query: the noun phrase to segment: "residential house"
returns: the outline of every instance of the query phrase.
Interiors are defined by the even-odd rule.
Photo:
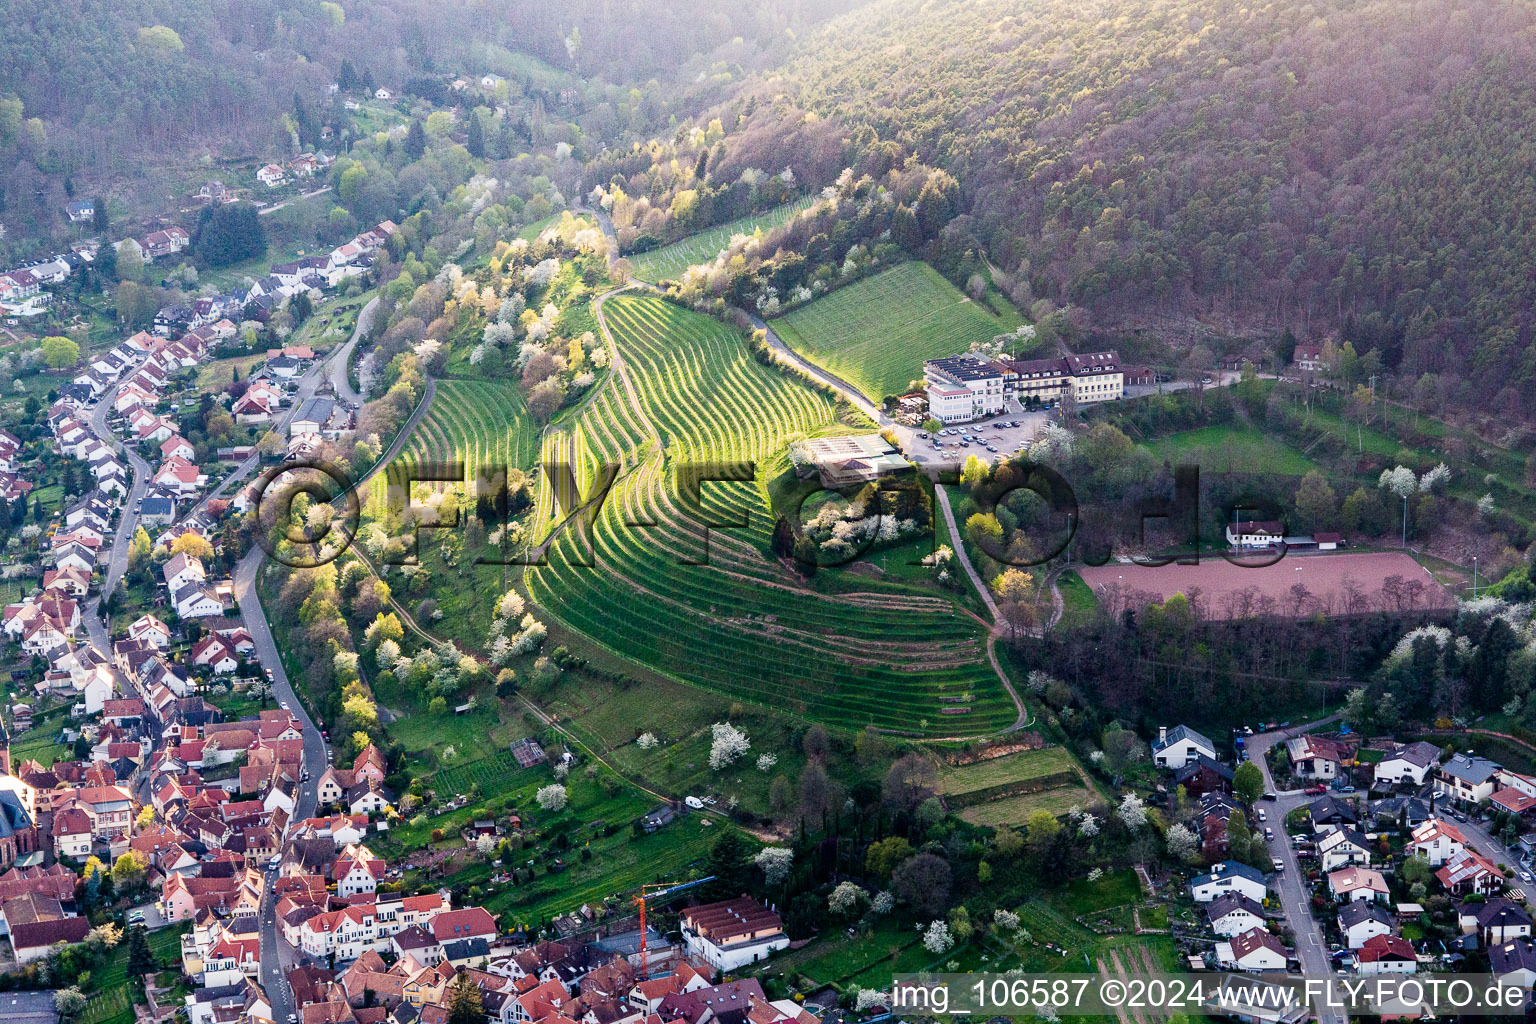
[[[1357,953],[1357,973],[1363,976],[1390,973],[1414,974],[1417,970],[1417,955],[1411,943],[1400,936],[1383,934],[1374,936],[1365,943]]]
[[[1532,931],[1532,918],[1524,906],[1509,899],[1493,898],[1485,901],[1462,903],[1458,909],[1458,923],[1462,934],[1477,934],[1481,946],[1488,947],[1520,938],[1530,938]]]
[[[380,881],[384,879],[387,865],[364,845],[348,845],[338,856],[332,866],[331,877],[337,887],[337,895],[343,898],[374,893]]]
[[[1234,773],[1232,769],[1203,754],[1197,754],[1194,759],[1177,770],[1174,777],[1176,785],[1183,788],[1188,797],[1197,798],[1208,793],[1231,794]]]
[[[56,944],[75,944],[83,941],[92,928],[89,919],[84,917],[72,917],[54,920],[15,925],[10,930],[10,937],[15,958],[18,963],[25,964],[48,956]]]
[[[1317,849],[1323,871],[1333,871],[1342,867],[1355,864],[1369,866],[1371,862],[1371,853],[1369,843],[1365,836],[1351,828],[1341,827],[1332,830],[1318,840]]]
[[[1248,972],[1284,971],[1289,954],[1281,940],[1264,929],[1256,927],[1232,938],[1229,943],[1218,943],[1217,962]]]
[[[1410,840],[1406,845],[1406,851],[1427,858],[1430,866],[1437,868],[1467,851],[1467,840],[1457,827],[1442,819],[1430,818],[1413,829]]]
[[[1349,745],[1341,741],[1319,736],[1305,735],[1291,739],[1287,744],[1287,752],[1294,773],[1303,778],[1318,779],[1333,779],[1339,775],[1343,765],[1351,761],[1353,752]]]
[[[1217,935],[1230,938],[1255,928],[1262,928],[1265,924],[1264,912],[1260,904],[1238,892],[1231,892],[1212,901],[1207,907],[1207,916],[1212,929]]]
[[[257,171],[257,179],[270,188],[280,186],[285,180],[285,171],[281,166],[274,164],[267,164]]]
[[[1296,345],[1293,352],[1293,360],[1298,370],[1311,373],[1325,372],[1332,368],[1325,361],[1323,345],[1309,343]]]
[[[1465,850],[1449,859],[1436,873],[1437,879],[1451,895],[1462,896],[1472,893],[1493,894],[1504,886],[1504,875],[1493,862],[1472,850]]]
[[[1496,776],[1501,766],[1487,758],[1458,753],[1434,772],[1433,783],[1435,793],[1463,803],[1479,804],[1491,798],[1496,787]]]
[[[171,630],[163,621],[151,614],[146,614],[129,625],[127,635],[132,640],[145,642],[162,651],[169,647],[171,639]]]
[[[1354,950],[1362,948],[1367,941],[1375,936],[1392,934],[1396,923],[1391,912],[1380,904],[1373,901],[1356,901],[1348,901],[1340,906],[1337,913],[1337,923],[1347,948]]]
[[[1375,765],[1373,772],[1376,783],[1423,786],[1429,774],[1439,762],[1440,750],[1432,744],[1422,741],[1416,742],[1399,747]]]
[[[1190,885],[1193,899],[1197,902],[1211,902],[1224,895],[1238,893],[1255,902],[1261,901],[1266,897],[1268,889],[1262,872],[1245,864],[1234,861],[1225,861],[1213,865],[1210,871],[1192,879]]]
[[[1211,740],[1186,726],[1180,725],[1170,730],[1165,727],[1160,728],[1158,740],[1152,744],[1154,763],[1159,767],[1177,770],[1183,768],[1200,755],[1215,761],[1216,749]]]
[[[1351,866],[1327,874],[1329,893],[1335,901],[1365,900],[1385,902],[1389,896],[1389,890],[1380,872],[1360,866]]]
[[[1536,986],[1536,947],[1530,939],[1518,939],[1490,947],[1488,951],[1490,971],[1501,984],[1516,985],[1529,990]]]
[[[239,663],[234,653],[218,635],[208,633],[192,649],[191,660],[194,665],[211,669],[216,674],[230,674],[235,672]]]

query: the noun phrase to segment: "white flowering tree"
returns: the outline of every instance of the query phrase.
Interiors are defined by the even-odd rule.
[[[887,890],[882,890],[871,899],[871,912],[878,916],[883,916],[892,912],[895,907],[895,897],[893,893]]]
[[[1128,792],[1115,812],[1117,816],[1127,829],[1134,831],[1144,827],[1147,821],[1147,811],[1144,803],[1138,795]]]
[[[641,734],[636,741],[637,745],[640,749],[649,751],[656,748],[660,743],[654,733],[648,731]]]
[[[848,915],[856,911],[859,905],[866,896],[865,890],[852,881],[845,881],[836,886],[828,898],[828,909],[834,914],[842,916]]]
[[[1398,466],[1390,470],[1383,470],[1378,482],[1378,486],[1388,490],[1402,499],[1403,505],[1402,533],[1404,546],[1406,546],[1406,523],[1408,498],[1419,490],[1418,478],[1412,470],[1402,466]]]
[[[742,731],[728,723],[722,722],[711,725],[712,740],[709,763],[713,770],[721,770],[733,763],[747,752],[751,745],[748,736]]]
[[[770,886],[778,886],[783,884],[789,876],[793,861],[793,851],[784,847],[765,847],[754,857],[754,863],[763,873],[766,883]]]
[[[777,764],[778,758],[777,754],[770,752],[766,752],[759,755],[756,762],[757,767],[759,771],[766,772],[770,770]]]
[[[923,945],[928,952],[938,955],[948,951],[955,944],[946,921],[940,920],[933,920],[924,932]]]
[[[1190,862],[1199,856],[1199,842],[1194,832],[1184,824],[1176,824],[1167,829],[1166,840],[1169,853],[1186,862]]]
[[[863,1013],[875,1008],[889,1006],[890,1000],[886,993],[877,989],[860,988],[856,997],[855,1011],[859,1013]]]
[[[537,791],[535,798],[538,805],[544,810],[555,812],[564,809],[567,803],[567,791],[564,785],[556,783],[542,787]]]

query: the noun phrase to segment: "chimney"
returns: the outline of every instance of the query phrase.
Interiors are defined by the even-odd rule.
[[[1159,737],[1158,741],[1160,746],[1166,745],[1167,726],[1159,726]]]

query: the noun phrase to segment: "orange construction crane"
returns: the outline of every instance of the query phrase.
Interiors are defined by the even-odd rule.
[[[639,908],[639,919],[640,943],[639,950],[641,959],[639,980],[648,980],[648,951],[647,904],[651,900],[675,894],[713,881],[716,876],[709,876],[698,880],[682,883],[643,883],[639,893],[632,898],[632,902]]]

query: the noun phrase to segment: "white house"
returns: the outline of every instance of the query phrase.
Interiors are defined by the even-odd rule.
[[[1389,895],[1389,890],[1381,873],[1372,869],[1358,866],[1352,866],[1332,872],[1327,875],[1329,890],[1334,900],[1340,902],[1356,900],[1385,901]]]
[[[1355,830],[1345,827],[1339,827],[1329,832],[1318,841],[1317,847],[1322,871],[1331,871],[1353,864],[1369,866],[1371,862],[1371,854],[1368,842],[1364,836]]]
[[[189,582],[173,593],[173,602],[179,616],[184,619],[203,617],[221,616],[224,611],[223,605],[214,589],[205,583],[197,582]]]
[[[1285,535],[1283,523],[1275,521],[1245,521],[1228,524],[1226,528],[1226,539],[1230,547],[1243,549],[1267,549],[1283,541]]]
[[[1202,754],[1216,761],[1216,748],[1210,739],[1184,725],[1180,725],[1171,730],[1161,726],[1157,741],[1152,744],[1153,759],[1156,766],[1176,770],[1182,768]]]
[[[1467,841],[1458,828],[1441,819],[1431,818],[1422,822],[1412,830],[1410,841],[1406,845],[1407,850],[1416,855],[1426,857],[1430,865],[1436,869],[1467,850]]]
[[[1417,970],[1417,955],[1411,943],[1402,937],[1393,935],[1376,935],[1367,941],[1357,954],[1357,971],[1361,976],[1389,973],[1414,974]]]
[[[97,665],[75,685],[86,706],[86,715],[94,715],[101,712],[107,700],[113,699],[116,695],[115,681],[111,670],[104,665]]]
[[[1432,744],[1420,740],[1411,744],[1399,747],[1374,767],[1374,778],[1377,783],[1423,785],[1429,774],[1439,762],[1440,750]]]
[[[723,972],[730,972],[759,961],[788,946],[790,941],[784,931],[779,915],[747,896],[686,909],[681,913],[680,926],[688,955],[700,959]]]
[[[1361,949],[1369,939],[1379,935],[1392,934],[1394,927],[1394,920],[1390,911],[1375,902],[1367,901],[1350,901],[1340,907],[1337,914],[1338,926],[1348,948],[1354,950]]]
[[[1206,903],[1232,893],[1238,893],[1255,902],[1262,901],[1268,893],[1263,874],[1259,870],[1235,861],[1227,861],[1215,864],[1208,873],[1196,877],[1190,882],[1192,897],[1197,902]]]
[[[1287,951],[1280,939],[1261,928],[1256,927],[1231,939],[1230,943],[1218,943],[1217,958],[1224,965],[1251,972],[1280,971],[1285,969],[1287,961]]]
[[[1496,776],[1502,766],[1485,758],[1458,753],[1435,771],[1433,782],[1436,794],[1467,803],[1482,803],[1491,797],[1496,787]]]
[[[1213,930],[1217,935],[1230,938],[1256,928],[1263,928],[1265,923],[1262,905],[1237,892],[1233,892],[1213,900],[1207,907],[1207,916]]]
[[[284,182],[285,172],[281,166],[274,164],[267,164],[257,172],[257,179],[270,188],[279,186]]]
[[[1536,946],[1530,939],[1517,939],[1489,947],[1490,972],[1504,985],[1518,985],[1528,990],[1536,985]]]

